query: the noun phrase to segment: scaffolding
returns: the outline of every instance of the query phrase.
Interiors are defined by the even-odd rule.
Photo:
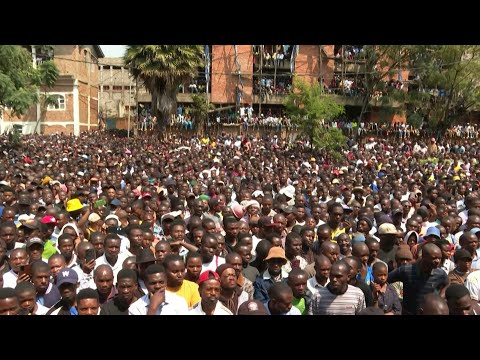
[[[241,74],[241,65],[238,58],[238,52],[237,45],[234,45],[235,61],[236,69],[236,73],[238,76],[237,80],[236,95],[235,104],[237,105],[235,107],[237,112],[241,104],[243,97],[244,86]]]

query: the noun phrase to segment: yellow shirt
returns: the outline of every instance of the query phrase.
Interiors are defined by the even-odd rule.
[[[184,279],[182,284],[179,288],[175,288],[167,287],[167,290],[181,297],[185,298],[189,308],[190,309],[197,303],[201,300],[200,295],[198,289],[198,285],[195,283]]]
[[[335,238],[340,234],[345,233],[345,228],[340,229],[338,228],[336,229],[332,229],[332,241],[335,242],[336,242]]]

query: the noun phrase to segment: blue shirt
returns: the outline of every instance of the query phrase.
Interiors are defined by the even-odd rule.
[[[258,275],[253,285],[254,287],[254,299],[265,303],[269,301],[268,291],[275,282],[271,277],[267,269],[263,274]],[[289,275],[282,270],[282,278],[280,282],[286,283],[286,279]]]
[[[372,266],[367,266],[367,273],[365,278],[364,281],[367,285],[370,285],[371,281],[374,281]],[[360,274],[357,274],[357,280],[361,280],[361,278]]]

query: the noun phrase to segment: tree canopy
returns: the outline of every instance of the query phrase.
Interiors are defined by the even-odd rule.
[[[203,65],[203,47],[199,45],[128,45],[125,57],[125,62],[134,78],[142,81],[146,89],[152,96],[152,111],[157,117],[161,126],[166,123],[167,119],[176,109],[176,96],[178,92],[179,85],[197,75],[197,69]]]
[[[38,90],[41,86],[52,87],[58,78],[59,72],[53,61],[45,61],[36,69],[33,67],[31,53],[24,47],[17,45],[0,45],[0,108],[7,107],[11,109],[12,115],[22,115],[26,113],[31,106],[41,100]]]
[[[333,120],[345,112],[344,107],[333,99],[331,95],[324,94],[319,84],[315,83],[311,85],[307,84],[303,79],[295,78],[293,84],[293,90],[286,98],[284,104],[286,108],[287,114],[291,117],[292,121],[298,125],[301,132],[310,139],[310,144],[317,149],[325,151],[331,155],[336,157],[340,155],[340,150],[346,143],[346,138],[339,129],[328,128],[323,125]]]

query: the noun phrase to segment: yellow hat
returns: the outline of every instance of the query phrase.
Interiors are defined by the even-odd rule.
[[[41,184],[43,186],[47,184],[51,181],[53,181],[53,179],[51,177],[47,176],[45,176],[42,181]]]
[[[83,206],[78,198],[74,198],[76,199],[72,199],[67,202],[67,212],[71,212],[82,209],[83,207]]]
[[[453,177],[453,180],[456,181],[460,181],[460,177],[457,175]]]

